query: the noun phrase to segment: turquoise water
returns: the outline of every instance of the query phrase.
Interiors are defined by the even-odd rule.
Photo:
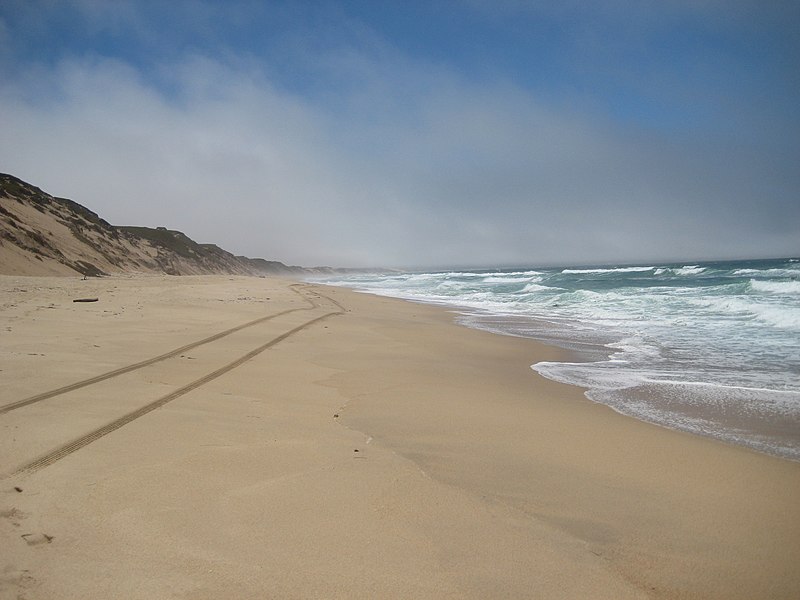
[[[531,366],[545,377],[587,388],[586,396],[625,414],[668,427],[708,436],[800,461],[800,259],[781,259],[656,265],[478,270],[357,275],[325,279],[325,283],[350,287],[366,292],[452,307],[462,324],[498,333],[534,338],[572,351],[574,361],[537,363]]]

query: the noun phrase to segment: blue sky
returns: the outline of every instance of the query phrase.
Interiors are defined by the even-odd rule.
[[[420,266],[558,264],[800,255],[800,76],[800,3],[702,0],[558,2],[507,0],[256,2],[132,2],[5,0],[0,6],[0,169],[88,206],[113,223],[176,227],[201,242],[213,241],[234,252],[303,264]]]

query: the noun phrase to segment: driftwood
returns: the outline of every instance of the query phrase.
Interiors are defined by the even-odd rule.
[[[97,302],[98,300],[98,298],[82,298],[78,299],[74,299],[73,302]]]

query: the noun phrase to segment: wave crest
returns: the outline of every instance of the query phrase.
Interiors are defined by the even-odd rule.
[[[800,281],[767,281],[751,279],[750,284],[751,289],[755,291],[776,294],[796,295],[800,293]]]

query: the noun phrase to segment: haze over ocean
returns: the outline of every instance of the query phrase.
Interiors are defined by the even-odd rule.
[[[0,5],[0,159],[1,170],[86,205],[116,225],[165,226],[239,254],[302,265],[420,267],[606,263],[781,257],[800,255],[800,115],[800,3],[795,1],[709,0],[559,2],[504,0],[319,0],[126,2],[5,0]]]
[[[587,397],[646,421],[739,444],[800,461],[800,305],[800,259],[771,260],[633,266],[432,272],[339,277],[326,282],[380,294],[453,307],[463,324],[495,332],[534,338],[574,351],[575,362],[533,364],[534,369],[548,378],[588,388]]]

